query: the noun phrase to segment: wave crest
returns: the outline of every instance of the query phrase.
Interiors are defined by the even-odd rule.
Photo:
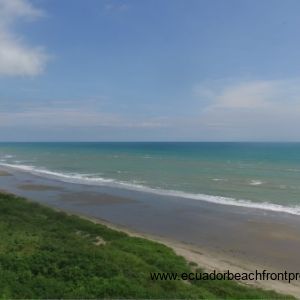
[[[45,176],[55,179],[58,179],[65,182],[85,184],[90,185],[109,186],[150,193],[159,195],[204,201],[212,203],[226,205],[265,210],[269,211],[280,212],[296,215],[300,215],[300,206],[283,206],[283,205],[266,202],[253,202],[249,200],[244,200],[227,197],[202,194],[191,193],[175,190],[169,190],[157,188],[154,188],[139,184],[136,182],[131,183],[129,182],[118,181],[114,179],[109,179],[101,177],[92,177],[97,174],[89,174],[67,173],[57,172],[35,167],[31,165],[19,165],[3,163],[0,163],[1,166],[20,170],[31,173],[36,175]]]

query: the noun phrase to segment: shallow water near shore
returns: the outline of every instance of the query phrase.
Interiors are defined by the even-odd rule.
[[[110,222],[135,231],[169,239],[198,247],[200,252],[204,250],[212,254],[220,255],[224,261],[234,264],[240,262],[246,266],[257,266],[261,269],[296,272],[300,269],[300,263],[298,257],[300,249],[300,220],[298,216],[285,213],[258,209],[223,205],[171,196],[151,194],[139,191],[102,186],[91,186],[64,182],[34,175],[8,168],[4,170],[12,176],[1,176],[0,181],[0,189],[7,191],[62,210]]]
[[[116,187],[162,195],[178,197],[184,200],[190,199],[236,206],[251,207],[300,215],[300,145],[296,143],[0,143],[0,165],[11,167],[47,177],[69,182],[92,185]]]

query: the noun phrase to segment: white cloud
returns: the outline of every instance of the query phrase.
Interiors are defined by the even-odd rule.
[[[258,81],[256,82],[243,83],[236,86],[225,88],[220,95],[219,94],[216,98],[217,105],[221,107],[242,108],[246,108],[261,107],[267,105],[268,100],[273,93],[273,84],[269,82],[263,82]]]
[[[52,107],[54,108],[41,107],[34,109],[32,107],[28,110],[24,111],[12,111],[0,112],[0,125],[2,128],[7,127],[45,127],[49,128],[60,127],[78,128],[91,127],[132,128],[158,128],[168,126],[167,120],[160,118],[131,118],[130,116],[126,117],[116,113],[111,113],[99,111],[92,108],[68,108],[59,106],[59,108]]]
[[[300,128],[300,79],[291,79],[287,80],[260,80],[235,83],[221,82],[207,84],[197,87],[197,95],[208,104],[201,112],[198,124],[203,127],[210,128],[211,132],[219,139],[270,140],[300,140],[300,134],[298,128]]]
[[[129,7],[128,4],[120,2],[114,2],[110,1],[106,3],[104,7],[107,12],[122,12],[127,11]]]
[[[105,126],[118,124],[119,120],[116,116],[108,114],[100,113],[89,111],[85,111],[74,109],[45,109],[43,110],[36,110],[21,112],[14,112],[0,113],[0,125],[4,127],[5,126],[23,126],[27,127],[44,126],[48,127],[63,126],[79,127],[84,126]]]
[[[25,17],[31,19],[42,16],[43,12],[40,10],[34,7],[26,0],[1,0],[0,3],[0,9],[1,23],[4,24],[14,21],[14,18],[19,17]]]
[[[26,0],[0,0],[0,75],[4,76],[33,75],[40,74],[43,70],[48,59],[48,57],[42,47],[35,47],[26,44],[21,37],[12,32],[13,26],[18,20],[34,20],[44,14],[39,10],[34,7]]]

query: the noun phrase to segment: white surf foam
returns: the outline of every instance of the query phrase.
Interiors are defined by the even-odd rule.
[[[226,205],[250,208],[278,212],[282,212],[295,215],[300,215],[300,206],[283,206],[283,205],[266,202],[261,203],[227,197],[202,194],[197,194],[174,190],[169,190],[145,186],[140,184],[124,182],[100,177],[92,177],[91,174],[64,173],[46,170],[48,169],[37,168],[31,165],[19,165],[3,163],[0,163],[3,166],[29,172],[36,175],[40,175],[61,180],[66,182],[93,185],[98,185],[116,187],[132,190],[146,192],[154,194],[189,199],[204,201],[212,203]]]
[[[265,182],[258,180],[251,180],[249,184],[253,186],[256,186],[261,185]]]
[[[218,182],[219,181],[229,181],[227,179],[221,178],[214,178],[211,180],[216,181]]]

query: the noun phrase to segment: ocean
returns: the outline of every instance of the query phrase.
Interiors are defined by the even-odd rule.
[[[117,188],[136,190],[159,194],[179,197],[183,199],[193,199],[197,201],[205,201],[227,205],[243,206],[290,213],[300,215],[300,143],[246,143],[204,142],[195,143],[181,142],[96,142],[94,143],[0,143],[0,167],[13,168],[39,175],[69,182],[93,185],[110,186]]]

